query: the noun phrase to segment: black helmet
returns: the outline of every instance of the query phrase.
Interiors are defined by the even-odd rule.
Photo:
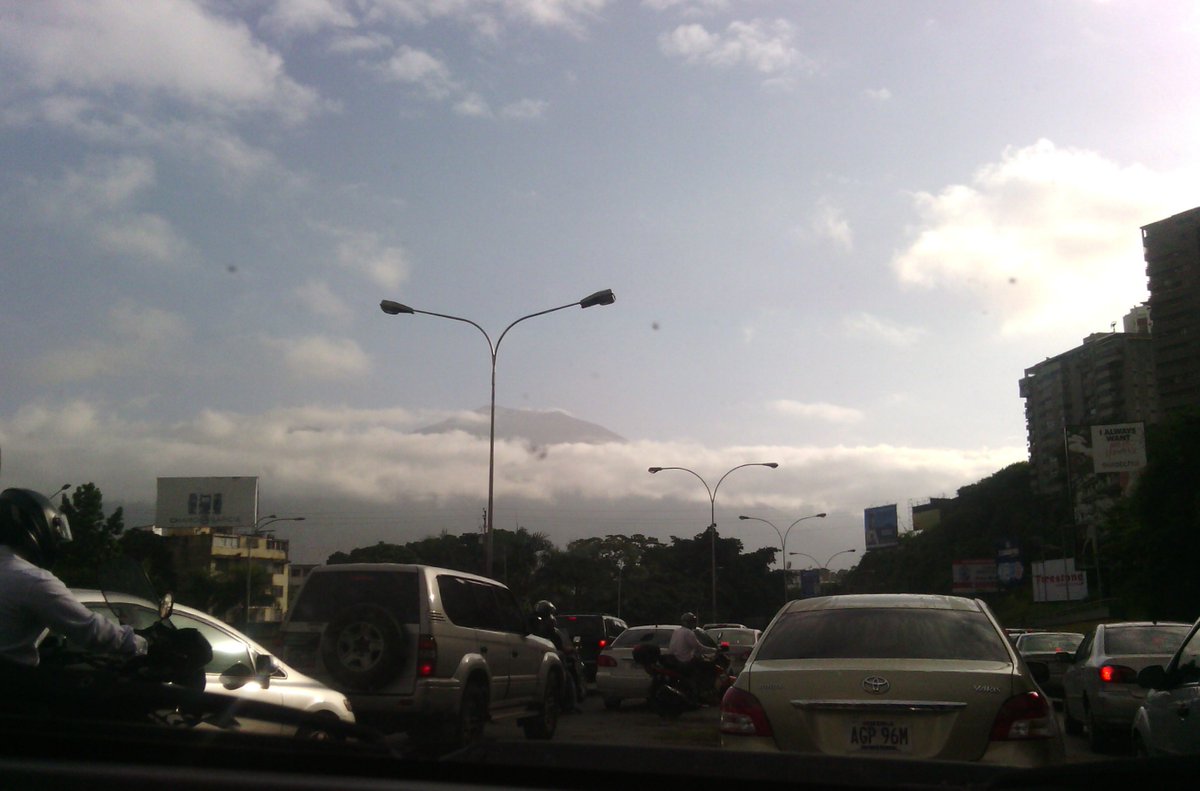
[[[534,606],[534,613],[538,618],[548,620],[553,620],[556,614],[556,608],[554,604],[547,600],[539,600]]]
[[[695,628],[698,622],[697,616],[694,613],[686,612],[681,615],[680,620],[681,625],[688,628]]]
[[[67,518],[44,496],[31,490],[9,488],[0,493],[0,542],[9,545],[22,557],[40,567],[47,568],[53,564],[59,544],[73,540]]]

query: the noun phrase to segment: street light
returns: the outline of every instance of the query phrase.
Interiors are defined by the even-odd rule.
[[[705,488],[710,500],[711,561],[712,597],[712,619],[717,621],[716,542],[715,499],[719,487],[726,477],[734,471],[744,467],[761,466],[776,469],[779,465],[773,461],[768,463],[748,463],[735,466],[726,472],[718,481],[715,487],[710,488],[704,478],[691,469],[682,467],[648,467],[648,473],[655,474],[664,470],[678,470],[690,473],[701,481]]]
[[[768,520],[756,517],[740,515],[738,520],[750,520],[763,522],[771,526],[780,537],[781,545],[781,558],[783,569],[784,602],[788,602],[787,567],[787,560],[786,541],[791,529],[801,522],[809,519],[820,518],[824,518],[828,515],[824,512],[801,517],[792,522],[785,531],[781,532],[777,526]]]
[[[290,521],[305,521],[305,517],[279,517],[273,514],[257,519],[249,532],[245,534],[247,554],[246,575],[246,610],[245,617],[247,628],[250,622],[251,596],[251,551],[250,538],[259,536],[274,531],[263,531],[264,526],[275,522]]]
[[[522,316],[508,325],[493,344],[488,333],[477,323],[467,318],[421,310],[390,300],[381,300],[380,309],[388,315],[419,314],[443,318],[470,324],[480,331],[488,342],[491,358],[491,387],[488,480],[488,500],[485,524],[486,545],[485,576],[492,576],[493,560],[493,530],[495,418],[496,398],[496,362],[499,346],[507,332],[515,325],[528,319],[576,306],[583,308],[611,305],[616,301],[612,290],[608,289],[591,294],[576,302]]]
[[[836,557],[842,554],[850,553],[854,553],[857,551],[854,547],[836,552],[828,558],[825,564],[820,564],[816,558],[806,553],[800,552],[791,552],[787,554],[790,556],[803,556],[808,558],[820,568],[828,569],[829,563]]]

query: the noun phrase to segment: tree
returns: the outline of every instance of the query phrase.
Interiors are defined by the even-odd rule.
[[[54,571],[69,587],[100,587],[100,571],[121,554],[117,541],[123,531],[123,509],[118,508],[108,517],[104,516],[102,493],[93,482],[76,487],[69,500],[64,494],[60,507],[70,524],[73,540],[61,547]]]

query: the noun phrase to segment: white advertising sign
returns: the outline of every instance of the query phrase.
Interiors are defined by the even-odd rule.
[[[1144,423],[1097,425],[1091,426],[1094,473],[1115,473],[1135,471],[1144,468],[1147,462]]]
[[[248,530],[255,525],[258,504],[257,477],[178,477],[157,479],[157,495],[156,524],[163,529],[198,527],[216,527]]]
[[[1033,574],[1034,602],[1069,601],[1079,601],[1087,598],[1088,592],[1086,573],[1075,569],[1075,562],[1073,558],[1032,563]]]

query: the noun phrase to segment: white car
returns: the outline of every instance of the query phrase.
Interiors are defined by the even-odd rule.
[[[1064,747],[1053,709],[984,602],[957,597],[908,594],[863,594],[789,601],[766,629],[746,665],[721,702],[721,748],[749,752],[800,752],[859,758],[913,758],[979,762],[1022,767],[1044,766],[1063,761]]]
[[[653,644],[665,653],[673,633],[682,627],[676,624],[662,625],[646,625],[630,627],[624,631],[608,646],[602,650],[597,659],[596,690],[601,697],[606,708],[617,709],[625,699],[645,699],[649,690],[651,679],[645,668],[633,660],[633,649],[642,644]],[[703,629],[696,629],[696,636],[702,644],[714,649],[718,646]]]
[[[213,658],[206,667],[206,692],[232,696],[296,709],[315,715],[316,721],[339,721],[353,726],[355,719],[345,696],[288,666],[250,638],[216,618],[197,609],[176,604],[169,619],[177,628],[195,628],[208,640],[213,650]],[[71,592],[87,607],[117,622],[143,629],[160,619],[157,609],[148,601],[128,595],[94,590],[75,589]],[[297,729],[292,725],[239,718],[242,731],[253,733],[288,735],[318,739],[326,738],[330,735],[318,726]],[[228,689],[222,681],[222,674],[238,663],[269,678],[264,686],[254,675],[235,689]]]
[[[1135,716],[1132,735],[1135,752],[1141,755],[1200,755],[1200,620],[1198,620],[1166,666],[1154,665],[1143,668],[1138,675],[1138,684],[1148,690],[1141,706]]]

